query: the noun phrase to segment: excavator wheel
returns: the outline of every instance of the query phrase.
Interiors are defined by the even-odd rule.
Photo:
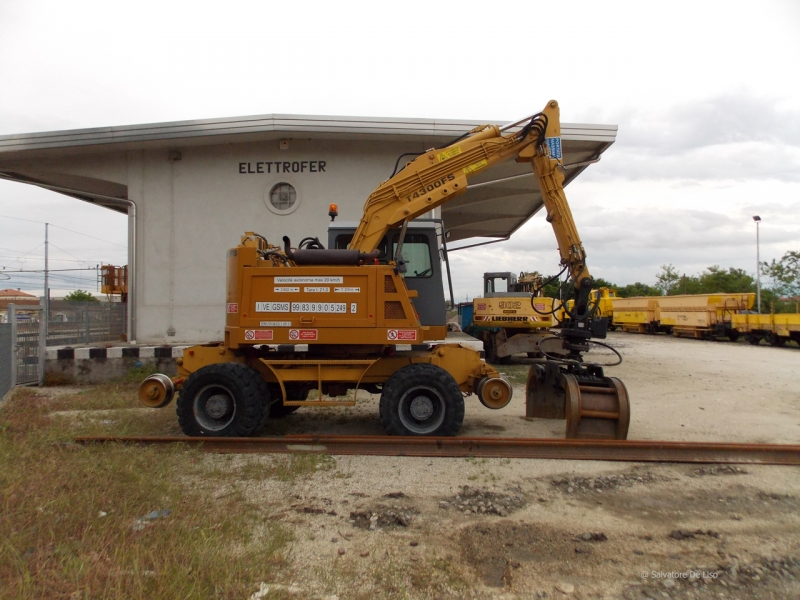
[[[619,379],[611,377],[603,378],[602,385],[581,383],[574,375],[564,374],[565,393],[566,433],[566,439],[594,439],[623,440],[627,439],[630,417],[630,408],[627,390]]]

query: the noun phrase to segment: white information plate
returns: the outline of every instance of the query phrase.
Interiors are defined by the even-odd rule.
[[[275,293],[295,292],[299,292],[301,288],[297,287],[293,287],[277,286],[273,288]]]
[[[259,326],[262,327],[291,327],[293,322],[289,321],[260,321]]]
[[[290,302],[255,302],[255,312],[290,312]]]
[[[291,312],[314,313],[325,313],[346,314],[347,310],[347,303],[319,302],[293,302],[291,305]]]
[[[304,287],[304,292],[311,293],[329,293],[330,291],[330,287],[324,286],[318,286],[314,287]]]
[[[337,293],[360,293],[360,287],[334,287],[334,292]]]
[[[274,284],[339,284],[343,283],[343,277],[327,276],[276,276],[274,279]]]

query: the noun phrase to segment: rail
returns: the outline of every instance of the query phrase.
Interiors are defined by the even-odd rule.
[[[341,455],[406,456],[431,457],[481,457],[642,462],[784,465],[800,467],[800,445],[662,441],[595,441],[533,438],[438,437],[354,436],[322,435],[289,435],[284,437],[237,438],[143,437],[77,437],[74,442],[84,445],[108,443],[139,445],[157,445],[180,444],[198,447],[206,451],[220,453],[293,453],[304,452]]]

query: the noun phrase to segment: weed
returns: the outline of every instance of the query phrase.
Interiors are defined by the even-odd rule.
[[[263,508],[243,502],[240,494],[215,498],[203,476],[199,451],[181,446],[145,448],[114,444],[78,448],[69,442],[76,426],[73,420],[51,415],[54,409],[72,408],[93,413],[108,394],[126,395],[125,388],[99,387],[97,391],[49,398],[33,390],[18,390],[0,411],[0,505],[0,597],[246,598],[254,581],[269,581],[283,564],[290,534],[266,515]],[[146,514],[168,508],[170,514],[141,520]],[[91,420],[83,424],[90,429],[95,426]]]

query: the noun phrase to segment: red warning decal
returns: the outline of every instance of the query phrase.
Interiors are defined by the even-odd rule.
[[[416,330],[401,330],[391,329],[387,331],[387,336],[388,340],[393,341],[415,341],[417,338],[417,334]]]
[[[544,311],[545,309],[546,308],[544,303],[535,303],[535,309],[540,311]]]
[[[486,310],[486,304],[480,304],[480,302],[477,306],[477,309],[480,310]]]
[[[289,329],[289,339],[292,341],[314,341],[318,339],[318,330],[314,329]]]
[[[227,313],[238,313],[238,303],[228,303],[227,306]]]
[[[254,340],[270,341],[273,340],[273,330],[245,330],[245,340],[251,341]]]

